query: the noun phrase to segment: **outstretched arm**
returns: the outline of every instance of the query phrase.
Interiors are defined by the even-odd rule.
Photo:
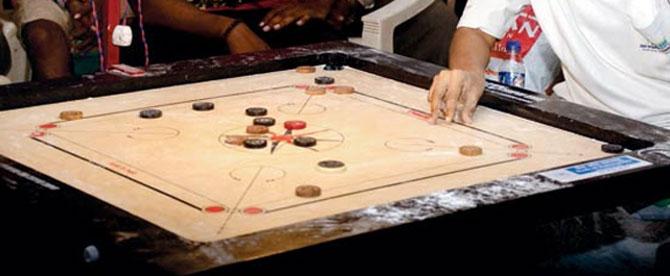
[[[242,23],[234,25],[235,20],[231,18],[212,14],[201,11],[185,1],[181,0],[143,0],[143,8],[145,23],[166,27],[181,31],[188,32],[206,37],[223,39],[229,46],[232,53],[239,53],[256,51],[268,49],[268,45],[263,41],[244,24]],[[134,0],[134,7],[138,0]]]

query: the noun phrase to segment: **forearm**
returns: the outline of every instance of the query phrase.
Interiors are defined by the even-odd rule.
[[[483,73],[487,66],[490,58],[490,50],[495,42],[496,41],[495,37],[489,35],[477,29],[467,28],[460,28],[455,32],[450,50],[449,65],[450,69],[455,69],[464,70],[472,72],[479,72]]]
[[[143,10],[145,23],[155,25],[166,27],[177,30],[188,32],[207,37],[220,37],[229,24],[233,23],[233,19],[227,17],[210,14],[199,10],[192,5],[182,0],[143,0]]]

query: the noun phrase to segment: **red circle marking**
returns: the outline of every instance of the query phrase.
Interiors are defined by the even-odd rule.
[[[56,124],[52,123],[48,123],[46,124],[40,125],[39,128],[45,129],[49,129],[56,128],[57,126]]]
[[[292,120],[290,121],[286,121],[284,124],[285,129],[290,130],[298,130],[305,129],[307,124],[305,123],[307,122],[296,120]]]
[[[424,112],[412,109],[408,111],[408,114],[425,120],[431,118],[431,114]]]
[[[525,150],[529,149],[529,146],[525,144],[515,144],[510,147],[517,150]]]
[[[526,153],[520,152],[514,152],[516,153],[512,153],[511,156],[512,157],[516,159],[524,159],[529,157],[530,156]]]
[[[255,215],[259,214],[264,213],[264,210],[262,208],[254,207],[248,207],[244,209],[241,211],[245,214],[250,215]]]
[[[204,208],[205,212],[212,213],[217,213],[222,212],[226,210],[226,208],[222,206],[209,206],[209,207]]]
[[[32,133],[31,132],[31,137],[35,138],[37,137],[41,137],[45,136],[46,133],[41,131],[36,131]]]

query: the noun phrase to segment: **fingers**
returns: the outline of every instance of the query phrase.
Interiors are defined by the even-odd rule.
[[[448,83],[450,82],[449,77],[449,70],[443,70],[438,74],[434,77],[432,86],[429,92],[428,99],[430,103],[431,115],[431,123],[435,123],[441,114],[442,106],[442,99],[447,91],[446,90]]]
[[[69,1],[68,6],[68,11],[73,15],[77,14],[81,14],[81,13],[83,9],[84,3],[83,3],[80,1]]]
[[[266,32],[273,30],[279,30],[295,22],[299,26],[306,24],[308,20],[315,19],[326,20],[331,10],[333,4],[333,0],[310,0],[308,1],[298,1],[273,9],[267,14],[259,25]],[[345,18],[345,17],[340,15],[336,17],[342,22]]]
[[[292,10],[284,10],[284,11],[276,15],[266,22],[266,24],[263,28],[264,31],[278,30],[295,21],[297,18]]]
[[[427,95],[427,99],[426,99],[429,104],[431,104],[435,88],[434,88],[436,84],[437,80],[437,75],[433,78],[433,83],[432,81],[431,86]],[[431,113],[433,112],[432,108],[432,104],[431,107]]]
[[[459,70],[451,70],[450,73],[449,82],[447,86],[447,93],[443,97],[443,99],[446,104],[444,108],[445,117],[445,121],[448,123],[452,122],[456,113],[457,105],[459,99],[463,90],[463,71]]]
[[[306,15],[302,17],[296,22],[296,25],[301,26],[302,26],[311,19],[311,16],[307,15]]]
[[[271,25],[267,24],[272,20],[279,14],[288,8],[288,6],[281,6],[276,8],[275,8],[268,12],[261,22],[260,21],[259,27],[262,27],[264,31],[267,31],[271,30]]]
[[[427,98],[428,104],[429,102],[431,117],[431,122],[435,124],[436,118],[437,106],[434,101],[433,99],[436,92],[436,87],[438,80],[439,82],[439,77],[437,74],[433,79]]]
[[[332,16],[336,19],[334,20],[342,21],[344,20],[346,16],[348,16],[351,10],[351,8],[347,2],[345,1],[335,1],[332,6],[330,11],[330,15],[328,16]]]
[[[68,2],[68,9],[73,19],[73,28],[71,36],[76,39],[80,39],[88,33],[96,30],[92,28],[93,22],[91,16],[92,11],[92,7],[88,1],[80,1],[74,0]]]
[[[87,1],[81,2],[83,1],[69,1],[68,8],[68,10],[71,15],[73,19],[77,20],[88,17],[92,12],[92,8],[89,2]]]
[[[475,100],[476,101],[467,100],[469,101],[465,101],[463,109],[461,112],[461,121],[466,124],[471,124],[473,121],[473,117],[476,110],[477,105],[477,101]]]
[[[292,23],[297,21],[300,18],[302,18],[302,16],[296,16],[295,14],[291,14],[281,19],[278,24],[273,25],[274,30],[278,30]]]
[[[428,94],[428,100],[430,104],[431,116],[431,122],[435,123],[440,116],[444,115],[444,120],[448,123],[456,120],[468,124],[472,122],[474,113],[479,99],[483,93],[485,82],[483,75],[478,73],[460,70],[444,70],[434,77],[433,82]]]
[[[308,13],[301,9],[291,7],[287,7],[279,10],[275,12],[272,16],[260,23],[263,28],[263,31],[267,32],[273,30],[279,30],[289,25],[294,22],[299,25],[305,24],[310,18]]]
[[[348,1],[335,1],[332,6],[330,12],[327,16],[327,23],[335,27],[336,28],[340,28],[345,25],[345,21],[348,16],[350,12],[351,8],[347,2]]]
[[[477,104],[483,93],[485,85],[485,81],[483,76],[472,75],[467,86],[468,88],[463,97],[463,104],[464,104],[462,112],[461,117],[464,123],[468,124],[472,123],[474,114],[476,110]]]

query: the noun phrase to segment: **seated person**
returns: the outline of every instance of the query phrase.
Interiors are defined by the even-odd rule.
[[[596,0],[586,1],[570,0],[552,1],[518,0],[470,0],[456,32],[451,51],[450,69],[441,71],[435,78],[428,97],[434,121],[442,117],[448,122],[455,120],[471,124],[479,100],[485,87],[484,71],[490,58],[490,48],[501,38],[514,14],[522,5],[532,5],[537,19],[561,63],[565,81],[557,85],[554,90],[562,99],[634,119],[663,128],[670,128],[670,20],[670,2],[663,0],[615,1]],[[542,275],[553,273],[561,275],[651,275],[656,268],[661,275],[667,275],[667,252],[670,239],[670,200],[665,200],[632,213],[620,206],[614,213],[607,210],[566,220],[590,229],[577,230],[565,227],[564,221],[551,223],[561,241],[571,246],[574,239],[577,248],[564,250],[569,253],[582,252],[577,254],[563,256],[546,264]],[[602,235],[604,243],[583,245],[583,240],[590,241]],[[605,221],[612,221],[612,225],[603,228]],[[614,243],[610,237],[619,240]]]
[[[16,10],[14,17],[21,30],[21,35],[27,49],[34,73],[35,79],[40,80],[67,77],[72,75],[70,53],[88,50],[97,43],[94,32],[90,29],[94,24],[91,17],[92,11],[90,1],[82,0],[59,1],[47,0],[14,0],[14,6]],[[221,44],[226,44],[231,53],[242,53],[268,49],[267,45],[244,24],[234,24],[234,19],[206,13],[181,0],[143,0],[144,16],[147,24],[163,26],[177,30],[189,32],[202,36],[219,40]],[[130,4],[137,4],[134,0]],[[98,7],[102,4],[101,0]]]

